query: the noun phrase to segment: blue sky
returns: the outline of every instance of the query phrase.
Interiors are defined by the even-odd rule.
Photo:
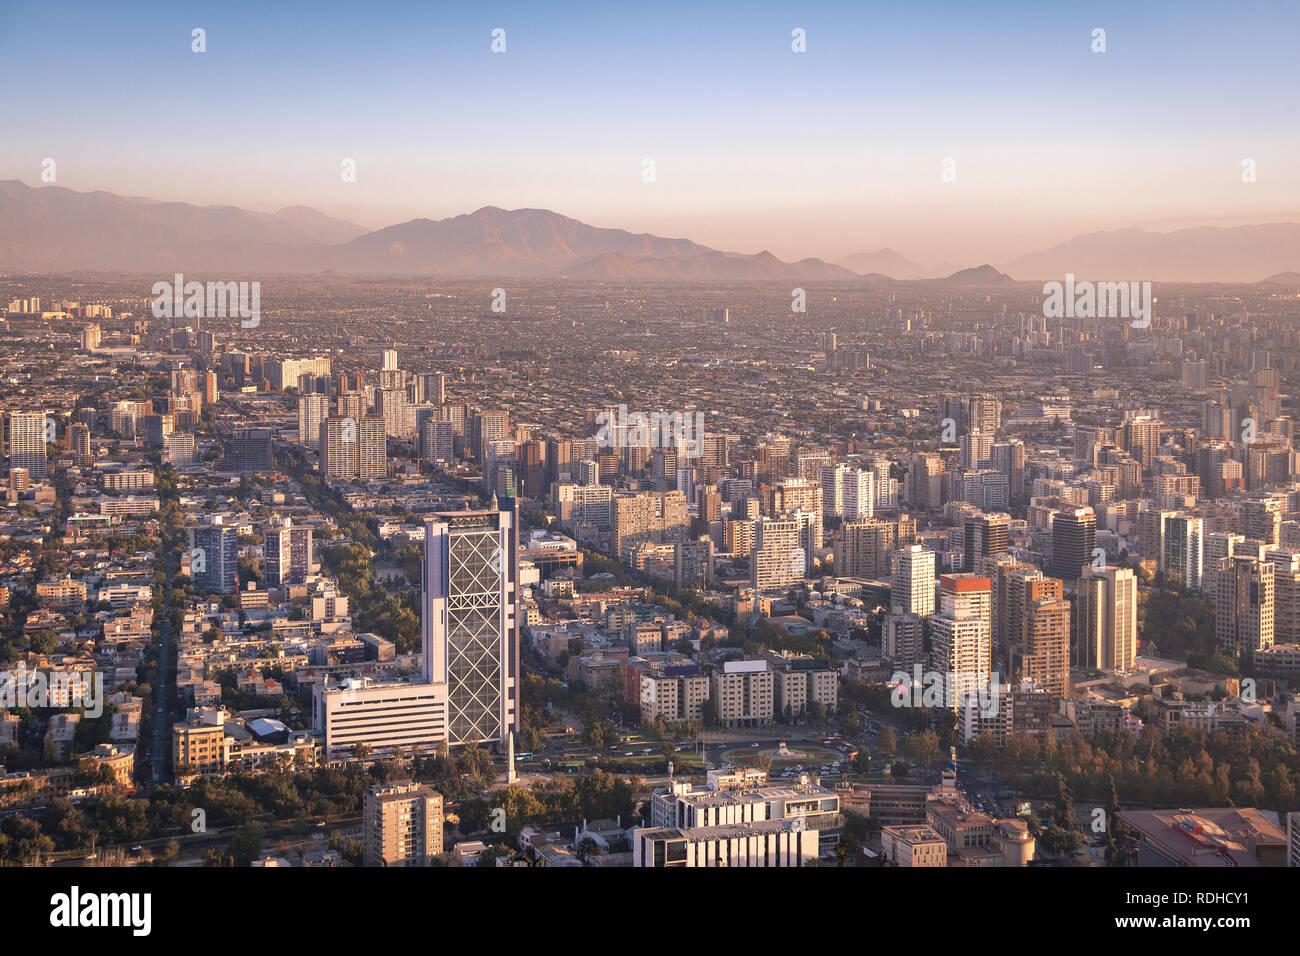
[[[829,258],[889,245],[922,262],[1007,257],[1093,229],[1271,221],[1300,218],[1300,69],[1293,45],[1300,19],[1296,5],[1006,3],[989,10],[967,3],[557,4],[252,3],[115,5],[0,1],[0,176],[38,184],[42,158],[56,158],[60,186],[272,210],[299,202],[374,227],[417,216],[444,217],[485,205],[544,206],[594,223],[685,236],[721,248]],[[1242,184],[1239,163],[1248,156],[1258,163],[1258,182]],[[207,53],[190,52],[192,28],[206,29]],[[491,29],[506,29],[506,53],[491,53]],[[1107,30],[1104,55],[1089,49],[1094,27]],[[357,160],[357,182],[341,182],[344,157]],[[793,28],[806,30],[807,53],[791,52]],[[952,157],[957,181],[941,182],[941,163]],[[655,183],[642,182],[643,160],[655,160]]]

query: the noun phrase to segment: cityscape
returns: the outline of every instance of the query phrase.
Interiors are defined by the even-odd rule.
[[[113,164],[70,148],[65,161],[47,124],[0,161],[0,396],[5,464],[0,536],[0,867],[54,876],[51,926],[110,926],[84,889],[96,873],[154,874],[153,894],[222,868],[858,869],[873,893],[901,868],[1032,870],[1092,870],[1098,886],[1121,887],[1105,917],[1170,919],[1138,873],[1192,869],[1206,891],[1244,889],[1210,877],[1300,866],[1300,198],[1293,138],[1223,162],[1242,204],[1188,191],[1178,219],[1150,205],[1092,230],[1068,202],[1050,229],[1046,194],[1025,182],[1025,226],[990,220],[986,247],[963,224],[984,199],[955,204],[950,236],[931,245],[791,214],[789,235],[754,192],[754,218],[709,230],[702,210],[669,223],[683,192],[641,216],[630,198],[598,211],[606,173],[507,207],[482,193],[496,166],[415,195],[374,156],[324,156],[341,198],[307,176],[243,189],[214,166],[159,174],[146,197],[149,148],[106,133]],[[778,24],[764,57],[815,57],[823,18],[764,7],[736,44],[769,20]],[[524,15],[518,28],[458,17],[480,60],[537,55]],[[163,58],[219,58],[236,22],[161,23],[178,45]],[[1125,33],[1043,17],[1085,66],[1122,48]],[[622,160],[630,192],[674,176],[672,149]],[[1175,928],[1251,927],[1228,892]],[[980,170],[955,147],[929,162],[936,194]],[[31,8],[17,3],[0,15],[0,35],[35,36]],[[942,879],[995,899],[999,885],[954,872]],[[921,219],[945,213],[904,186]],[[1254,193],[1257,168],[1283,180]]]

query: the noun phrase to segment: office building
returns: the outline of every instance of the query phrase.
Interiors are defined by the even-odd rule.
[[[1055,512],[1052,524],[1052,573],[1071,586],[1093,561],[1093,552],[1096,546],[1096,515],[1091,507]]]
[[[507,509],[441,513],[426,522],[422,628],[422,664],[424,681],[447,686],[447,728],[449,743],[503,743],[510,732],[518,733],[520,678],[518,596],[518,541],[513,502]]]
[[[1130,672],[1135,668],[1138,637],[1138,593],[1136,576],[1132,569],[1113,567],[1100,570],[1089,567],[1078,582],[1076,606],[1076,630],[1080,667],[1105,671]]]

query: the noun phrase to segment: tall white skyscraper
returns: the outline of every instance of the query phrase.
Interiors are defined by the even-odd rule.
[[[843,516],[843,487],[844,477],[849,470],[847,465],[841,464],[833,466],[823,466],[820,470],[820,479],[823,490],[823,513],[826,515]]]
[[[846,522],[862,518],[870,518],[874,516],[875,496],[875,477],[874,472],[854,469],[849,469],[843,477],[843,516]]]
[[[503,743],[508,733],[518,732],[520,679],[517,571],[517,529],[512,508],[440,513],[425,523],[425,557],[423,569],[422,661],[423,677],[427,682],[447,684],[447,731],[450,745],[477,742]]]
[[[31,479],[44,479],[47,475],[46,430],[46,413],[42,411],[20,412],[9,412],[10,468],[26,468]]]
[[[299,444],[314,449],[320,449],[320,426],[329,414],[329,400],[326,395],[318,393],[309,393],[299,397],[298,402]]]
[[[935,582],[936,554],[920,545],[911,545],[895,552],[892,556],[891,581],[891,612],[924,616],[933,614],[935,610]]]

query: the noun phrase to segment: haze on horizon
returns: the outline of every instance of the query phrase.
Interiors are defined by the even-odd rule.
[[[739,13],[671,2],[617,11],[580,3],[547,12],[521,3],[470,13],[406,4],[322,4],[295,10],[240,3],[187,12],[152,3],[125,12],[78,2],[56,8],[12,0],[0,4],[0,53],[7,65],[0,177],[39,186],[42,159],[55,158],[60,187],[271,211],[300,203],[373,229],[417,217],[445,218],[486,206],[547,208],[592,224],[691,239],[721,250],[833,261],[886,246],[926,266],[1008,260],[1092,230],[1300,221],[1300,72],[1292,48],[1300,11],[1269,6],[1227,12],[1212,4],[1098,4],[1083,12],[1014,2],[989,12],[936,1],[877,11],[850,4],[759,4]],[[339,170],[345,156],[357,160],[357,182],[344,184]],[[206,30],[207,53],[190,52],[192,28]],[[506,29],[507,52],[491,53],[491,30]],[[791,52],[791,29],[806,30],[807,53]],[[1257,161],[1258,181],[1242,183],[1244,158]],[[1106,29],[1106,53],[1089,48],[1095,27]],[[942,163],[952,158],[957,181],[941,182]],[[655,182],[642,181],[645,159],[655,163]]]

